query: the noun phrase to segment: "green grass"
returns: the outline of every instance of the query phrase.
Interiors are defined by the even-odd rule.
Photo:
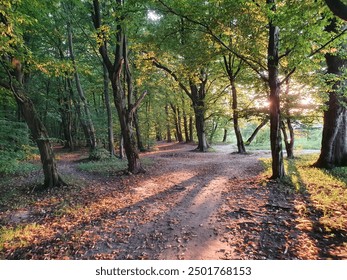
[[[24,226],[20,225],[16,227],[0,227],[0,251],[4,249],[5,246],[22,247],[26,246],[30,244],[30,240],[33,233],[34,232],[40,228],[37,224],[33,223],[35,224],[29,224]]]
[[[104,175],[116,173],[123,170],[127,169],[127,160],[121,160],[117,158],[113,158],[111,159],[105,159],[98,161],[90,161],[82,163],[79,164],[78,167],[80,170],[96,174],[100,174]],[[141,159],[141,162],[144,167],[148,166],[152,164],[152,161],[148,159]]]
[[[1,160],[0,161],[0,174],[7,175],[26,175],[30,173],[39,170],[41,167],[39,165],[33,164],[29,162],[16,160],[17,159],[3,159]]]
[[[313,154],[311,155],[304,155],[292,160],[285,160],[285,167],[286,177],[279,183],[283,185],[289,185],[293,192],[302,192],[308,194],[312,204],[317,210],[322,212],[322,216],[320,219],[320,223],[324,226],[325,230],[334,230],[347,229],[347,222],[341,214],[346,212],[347,194],[347,189],[346,185],[347,179],[347,167],[341,167],[330,170],[321,169],[312,167],[312,164],[318,159],[318,154]],[[264,175],[268,176],[271,175],[271,161],[266,158],[263,162],[266,170]]]

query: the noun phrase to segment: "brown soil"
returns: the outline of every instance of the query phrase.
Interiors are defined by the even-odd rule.
[[[345,248],[339,249],[341,244],[347,241],[345,235],[339,236],[335,243],[328,244],[324,236],[324,232],[318,232],[313,228],[303,227],[298,220],[302,206],[307,206],[307,199],[304,195],[294,194],[283,188],[279,188],[276,182],[269,182],[259,174],[264,170],[258,158],[268,157],[270,152],[254,152],[244,155],[230,153],[230,146],[217,146],[215,152],[203,153],[193,152],[194,146],[183,144],[169,144],[161,143],[155,151],[142,154],[142,157],[152,158],[154,163],[150,166],[145,174],[133,176],[118,174],[100,176],[78,171],[76,166],[81,157],[81,153],[59,153],[59,166],[62,174],[77,181],[72,186],[40,192],[34,191],[31,185],[18,181],[29,202],[24,207],[11,209],[4,207],[0,209],[1,226],[8,227],[35,225],[19,244],[14,241],[4,243],[0,258],[13,259],[222,259],[306,259],[347,258]],[[318,214],[314,213],[310,217],[314,222]]]

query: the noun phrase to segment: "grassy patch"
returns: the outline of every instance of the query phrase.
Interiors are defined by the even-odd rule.
[[[347,218],[346,214],[347,210],[347,189],[346,185],[347,179],[347,167],[342,167],[331,170],[320,169],[312,167],[312,165],[319,156],[315,154],[313,155],[304,155],[292,160],[285,160],[285,164],[286,178],[279,184],[289,184],[295,192],[304,192],[309,195],[309,203],[313,206],[315,210],[322,213],[319,221],[326,231],[335,230],[347,230]],[[265,176],[271,175],[271,162],[268,160],[263,160],[266,171]]]
[[[0,230],[0,251],[4,249],[6,247],[21,247],[28,246],[31,242],[32,237],[34,232],[35,232],[40,229],[40,228],[41,227],[34,223],[34,224],[25,225],[25,226],[21,225],[16,227],[1,227]]]
[[[14,159],[13,159],[7,158],[9,159],[4,159],[0,160],[0,174],[5,175],[26,175],[38,170],[41,168],[39,165],[30,163],[30,162],[21,161]]]
[[[81,163],[77,166],[80,170],[92,173],[105,175],[110,174],[116,173],[123,170],[127,169],[127,160],[121,160],[117,158],[111,158],[113,159],[108,158],[110,159],[105,159],[98,161],[92,161]],[[145,167],[151,164],[153,162],[149,159],[141,159],[141,164]]]

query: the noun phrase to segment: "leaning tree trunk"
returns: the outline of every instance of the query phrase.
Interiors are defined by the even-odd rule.
[[[32,102],[24,93],[21,89],[12,87],[13,92],[17,103],[21,111],[22,115],[26,122],[31,132],[33,139],[36,143],[40,153],[40,157],[43,169],[44,177],[44,186],[48,188],[66,185],[60,176],[57,170],[56,163],[54,156],[53,149],[52,149],[47,131],[40,119],[36,111]]]
[[[268,120],[267,118],[263,120],[255,129],[251,135],[247,140],[245,144],[248,145],[250,145],[255,138],[259,131],[267,124]]]
[[[272,19],[269,22],[269,34],[268,53],[267,57],[268,71],[268,82],[270,90],[269,100],[270,104],[270,140],[271,144],[272,164],[272,179],[283,178],[285,174],[284,171],[282,144],[280,124],[280,85],[278,73],[279,63],[279,27],[274,25]],[[275,0],[267,0],[267,4],[273,5],[271,8],[274,12],[276,7]]]

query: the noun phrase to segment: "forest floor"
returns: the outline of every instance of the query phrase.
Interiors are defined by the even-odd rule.
[[[152,163],[147,166],[147,172],[139,175],[111,174],[95,174],[82,171],[77,168],[79,163],[87,157],[85,152],[67,153],[60,149],[57,154],[59,169],[70,186],[40,191],[35,187],[40,177],[39,172],[33,173],[26,177],[12,178],[1,183],[0,194],[4,203],[0,203],[0,259],[209,259],[347,259],[347,232],[326,232],[319,224],[320,212],[315,209],[307,193],[291,191],[290,187],[265,178],[263,165],[259,159],[271,157],[268,151],[253,151],[245,155],[230,153],[230,146],[215,146],[215,152],[201,153],[193,152],[195,145],[160,143],[155,151],[141,154],[141,158],[147,158]]]

